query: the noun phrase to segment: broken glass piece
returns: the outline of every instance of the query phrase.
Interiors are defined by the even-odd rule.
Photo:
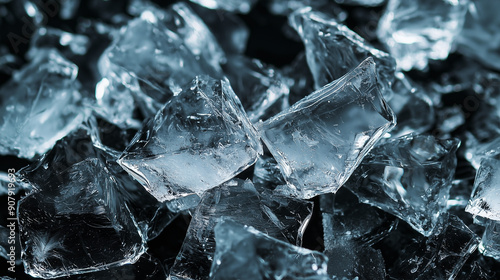
[[[60,139],[76,128],[84,119],[87,114],[82,105],[82,97],[79,91],[80,84],[76,79],[78,67],[65,59],[56,50],[47,50],[39,52],[34,60],[13,75],[12,79],[0,88],[0,136],[0,154],[12,154],[24,158],[32,158],[38,154],[42,154],[48,150]]]
[[[259,127],[263,141],[280,165],[281,170],[289,185],[290,192],[301,198],[311,198],[320,194],[335,192],[344,184],[363,158],[378,140],[395,125],[395,116],[382,97],[378,88],[375,64],[372,58],[368,58],[356,68],[341,78],[314,92],[291,107],[263,123]]]
[[[389,0],[385,11],[379,22],[377,33],[379,40],[385,44],[392,56],[396,59],[398,68],[402,69],[406,71],[414,68],[420,70],[424,70],[427,66],[429,60],[443,60],[447,58],[452,47],[452,43],[462,29],[469,0],[458,0],[454,1],[444,0],[435,1],[431,0],[404,1],[400,0]]]
[[[167,102],[154,118],[150,120],[136,136],[134,140],[125,151],[119,160],[120,165],[144,185],[147,190],[161,202],[174,200],[193,194],[201,195],[204,191],[217,186],[233,177],[253,164],[262,150],[258,135],[246,116],[239,101],[227,80],[216,80],[206,76],[197,76],[187,88]]]
[[[233,88],[237,94],[251,122],[255,123],[262,119],[274,104],[284,99],[288,98],[289,89],[288,85],[291,81],[286,81],[278,69],[267,65],[256,59],[252,59],[238,55],[228,56],[228,61],[223,68]]]
[[[481,163],[476,175],[474,183],[474,188],[469,202],[466,208],[466,211],[474,215],[476,215],[493,220],[500,221],[500,199],[498,196],[498,188],[500,180],[500,173],[497,171],[500,163],[499,156],[494,157],[484,157],[481,161]]]
[[[456,152],[461,142],[457,139],[440,140],[431,136],[410,134],[399,138],[389,140],[382,144],[377,146],[367,155],[346,186],[358,196],[361,202],[373,205],[396,216],[405,221],[417,231],[426,236],[430,235],[438,224],[441,215],[446,212],[447,201],[456,166]]]
[[[334,1],[340,4],[352,5],[356,5],[370,7],[374,7],[379,6],[385,3],[387,1],[385,0],[336,0]]]
[[[477,236],[458,218],[450,215],[445,221],[444,225],[438,234],[412,244],[405,248],[401,257],[390,271],[390,276],[395,279],[455,279],[464,264],[472,253],[476,250],[479,241]]]
[[[313,204],[310,202],[267,194],[259,195],[251,182],[239,180],[230,181],[218,187],[205,192],[200,203],[194,212],[187,234],[180,252],[170,273],[171,279],[207,279],[215,250],[214,227],[220,217],[226,217],[244,225],[252,226],[274,238],[300,246],[302,242],[302,236],[312,214]]]
[[[317,89],[339,78],[351,70],[368,57],[373,57],[376,64],[377,73],[383,88],[389,87],[394,79],[395,63],[394,59],[386,53],[372,47],[362,38],[357,34],[346,26],[339,23],[334,19],[321,12],[314,11],[309,8],[305,8],[296,12],[289,17],[289,24],[299,33],[305,46],[306,50],[307,61],[315,81],[315,88]],[[382,90],[384,95],[386,90]]]
[[[253,6],[258,0],[190,0],[190,1],[210,9],[219,9],[231,12],[243,13],[244,14],[250,12]]]
[[[18,216],[25,271],[33,277],[53,278],[82,273],[103,270],[111,266],[116,266],[136,262],[145,251],[145,243],[137,225],[119,194],[119,187],[104,165],[98,159],[87,159],[76,164],[59,173],[48,174],[49,183],[42,186],[41,190],[30,194],[19,202]]]
[[[327,265],[328,258],[321,253],[294,246],[274,238],[258,230],[251,226],[239,224],[228,219],[224,219],[215,226],[215,232],[216,250],[210,273],[210,279],[284,279],[327,280]]]
[[[479,251],[484,255],[495,259],[500,261],[500,223],[497,221],[489,220],[486,225],[485,230],[479,245]]]
[[[37,30],[37,31],[30,40],[30,49],[27,55],[29,58],[34,59],[39,53],[41,49],[48,48],[56,48],[64,57],[69,58],[76,55],[82,56],[86,54],[90,46],[90,40],[86,35],[74,34],[50,27],[44,27]]]
[[[477,59],[482,63],[488,66],[500,70],[500,57],[499,53],[500,47],[500,36],[496,31],[500,26],[500,20],[496,15],[496,11],[500,10],[500,3],[495,1],[481,0],[475,0],[470,2],[468,8],[463,29],[457,39],[458,50],[462,53]]]

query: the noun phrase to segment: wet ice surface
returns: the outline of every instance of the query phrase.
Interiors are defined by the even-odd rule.
[[[481,162],[479,169],[478,169],[474,183],[474,189],[471,195],[471,198],[467,206],[466,211],[479,216],[498,221],[500,220],[500,204],[499,191],[498,187],[500,178],[498,172],[498,168],[500,161],[497,156],[490,158],[484,158]]]

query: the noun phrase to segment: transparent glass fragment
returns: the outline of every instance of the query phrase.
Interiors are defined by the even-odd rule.
[[[225,10],[231,12],[246,13],[250,12],[250,11],[257,1],[258,0],[190,0],[190,1],[210,9],[218,9]]]
[[[500,223],[497,221],[489,220],[486,225],[485,230],[479,245],[479,251],[484,255],[495,259],[500,261]]]
[[[281,279],[324,280],[329,279],[326,274],[328,258],[321,253],[298,247],[292,245],[276,239],[250,226],[244,225],[225,219],[216,224],[215,231],[216,250],[210,273],[210,279]]]
[[[264,142],[279,164],[282,172],[289,185],[290,192],[301,198],[310,198],[320,194],[335,192],[344,184],[363,158],[378,140],[395,125],[395,116],[382,97],[378,88],[377,76],[373,59],[368,58],[355,69],[339,79],[314,92],[284,111],[261,124],[259,128]]]
[[[499,172],[500,160],[498,155],[493,157],[486,157],[481,160],[481,163],[476,175],[474,183],[474,188],[469,202],[466,208],[466,211],[474,215],[476,215],[493,220],[500,221],[500,198],[498,195],[498,189],[500,185],[500,174]]]
[[[441,215],[446,212],[446,207],[450,189],[456,166],[456,151],[460,143],[459,139],[439,140],[432,136],[420,135],[407,135],[386,142],[377,146],[367,155],[346,186],[358,196],[362,202],[375,206],[396,216],[405,221],[417,231],[426,236],[431,235],[438,224]]]

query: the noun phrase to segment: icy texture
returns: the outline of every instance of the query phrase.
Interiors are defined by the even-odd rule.
[[[242,225],[232,221],[224,219],[217,224],[215,231],[216,250],[210,273],[210,279],[256,279],[325,280],[329,279],[326,274],[328,258],[321,253],[294,246],[276,239],[255,229],[254,227]]]
[[[458,217],[451,216],[445,221],[445,225],[438,235],[432,236],[425,240],[420,240],[421,242],[412,244],[404,250],[403,255],[391,270],[391,276],[395,279],[417,279],[421,280],[434,279],[455,279],[463,265],[478,246],[478,238]]]
[[[462,31],[457,39],[458,48],[460,52],[477,59],[482,63],[489,66],[500,70],[500,35],[497,31],[500,26],[500,19],[497,15],[498,10],[500,10],[500,4],[498,1],[482,0],[473,0],[469,5]]]
[[[395,0],[389,0],[384,14],[379,22],[377,33],[379,40],[385,44],[389,50],[392,56],[396,59],[398,67],[404,70],[409,70],[413,68],[422,70],[426,68],[429,60],[443,60],[447,58],[452,46],[453,41],[457,36],[462,28],[469,0],[417,0],[413,1]]]
[[[259,195],[250,181],[232,180],[217,188],[211,189],[204,194],[200,203],[194,212],[187,234],[180,252],[170,273],[171,279],[207,279],[210,271],[210,266],[213,260],[213,255],[215,251],[214,228],[219,218],[224,217],[229,218],[241,224],[253,227],[275,238],[300,246],[302,241],[302,236],[312,214],[312,203],[310,202],[267,194]]]
[[[269,155],[265,154],[260,157],[255,164],[254,167],[253,181],[257,189],[264,188],[264,189],[273,190],[277,187],[281,185],[287,185],[282,175],[278,164],[274,158]]]
[[[365,158],[346,186],[356,194],[362,202],[370,204],[390,213],[405,221],[422,234],[426,236],[430,235],[439,221],[441,214],[445,212],[450,189],[456,166],[456,151],[460,143],[458,139],[440,140],[430,136],[409,134],[386,142],[374,148]]]
[[[38,154],[42,154],[51,148],[57,140],[63,137],[77,127],[83,120],[86,114],[81,105],[82,98],[79,91],[80,85],[76,78],[78,71],[77,66],[66,60],[56,50],[46,50],[38,53],[35,59],[13,75],[12,79],[0,88],[0,154],[11,154],[26,158],[31,158]]]
[[[49,174],[48,183],[42,186],[40,191],[32,193],[20,201],[18,215],[25,271],[33,277],[55,278],[62,276],[102,270],[110,266],[116,266],[137,261],[145,250],[144,240],[126,205],[119,196],[119,186],[110,175],[106,167],[96,159],[87,159],[72,166],[59,173]]]
[[[231,84],[238,96],[251,122],[256,123],[269,111],[274,104],[288,98],[289,89],[288,84],[291,83],[284,78],[279,70],[271,66],[269,66],[256,59],[252,59],[242,56],[229,56],[227,62],[223,68]]]
[[[210,9],[218,9],[225,10],[230,12],[247,13],[251,10],[252,6],[259,0],[190,0],[190,1],[198,4]]]
[[[133,176],[140,181],[149,192],[160,201],[170,201],[194,194],[200,195],[206,190],[214,187],[230,179],[257,161],[257,156],[263,152],[257,133],[247,118],[238,99],[229,84],[228,80],[216,80],[206,76],[199,76],[194,79],[189,87],[171,100],[148,122],[119,159],[119,163]]]
[[[371,7],[379,6],[385,3],[387,1],[385,0],[336,0],[334,1],[340,4],[353,5],[357,5]]]
[[[88,37],[83,35],[69,33],[55,28],[48,27],[38,29],[36,33],[33,36],[30,42],[31,46],[27,55],[32,58],[36,58],[40,50],[46,48],[52,48],[56,47],[65,57],[70,58],[75,55],[79,55],[81,56],[86,54],[90,46],[90,42]]]
[[[490,219],[500,221],[500,199],[499,195],[500,175],[499,169],[500,163],[499,156],[493,157],[486,157],[482,159],[479,169],[478,169],[474,183],[474,188],[469,202],[466,208],[466,211],[474,215],[476,215]]]
[[[381,85],[385,87],[390,85],[394,79],[395,60],[386,53],[376,49],[370,46],[357,34],[344,25],[339,23],[334,19],[320,12],[312,11],[309,7],[298,11],[291,15],[289,19],[289,23],[300,35],[305,46],[306,50],[307,61],[315,81],[315,87],[317,89],[339,78],[351,70],[368,57],[373,57],[380,80]]]
[[[355,69],[339,79],[329,84],[298,102],[293,106],[263,123],[260,127],[262,137],[266,145],[280,165],[283,174],[289,185],[289,193],[302,198],[310,198],[320,194],[335,192],[344,184],[363,158],[384,133],[390,130],[395,124],[395,117],[392,111],[387,105],[379,92],[375,68],[375,64],[372,59],[368,58]]]
[[[479,250],[483,255],[494,258],[500,262],[500,222],[491,220],[487,224],[479,246]]]

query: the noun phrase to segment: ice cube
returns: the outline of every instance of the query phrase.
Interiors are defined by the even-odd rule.
[[[246,13],[250,12],[250,11],[257,1],[258,0],[190,0],[190,1],[198,4],[207,8],[214,9],[218,9],[225,10],[231,12]]]
[[[493,220],[489,220],[487,224],[479,246],[479,251],[484,255],[495,259],[500,261],[500,222]]]
[[[474,188],[469,202],[466,208],[466,211],[474,215],[476,215],[493,220],[500,221],[500,197],[498,197],[498,188],[500,180],[500,173],[497,171],[500,164],[499,155],[492,157],[486,157],[482,159],[474,182]]]

